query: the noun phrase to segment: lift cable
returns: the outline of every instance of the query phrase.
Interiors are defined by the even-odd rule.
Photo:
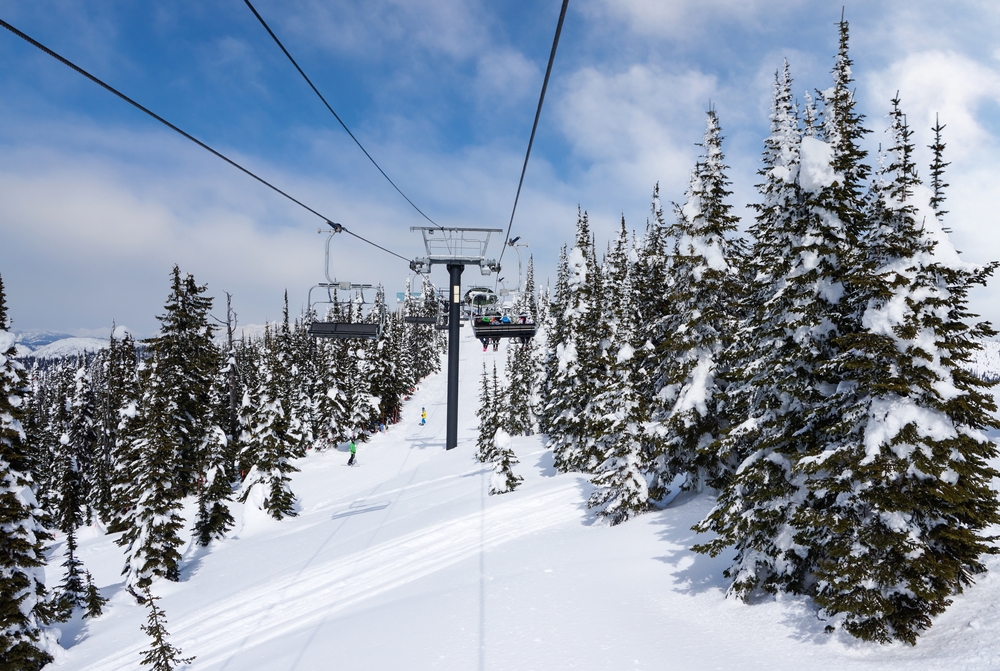
[[[0,18],[1,26],[92,81],[108,91],[196,144],[309,212],[320,218],[330,226],[347,233],[360,240],[409,263],[411,260],[387,249],[345,228],[244,167],[145,107],[85,70],[40,43]]]
[[[249,0],[244,0],[248,7],[281,50],[334,117],[371,162],[392,186],[421,216],[434,225],[443,230],[443,226],[434,221],[419,208],[389,177],[350,130],[292,56],[262,17],[254,7]]]
[[[498,266],[502,260],[504,252],[508,245],[512,226],[526,170],[537,128],[558,44],[568,5],[569,0],[563,0],[552,47],[547,66],[532,129],[530,136],[514,203],[503,247],[497,262]]]

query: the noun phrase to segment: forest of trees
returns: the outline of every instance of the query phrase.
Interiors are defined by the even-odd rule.
[[[994,331],[967,311],[968,290],[985,282],[997,265],[978,266],[961,260],[944,227],[944,126],[933,127],[929,181],[923,184],[913,162],[914,140],[899,100],[890,101],[890,125],[873,171],[861,142],[867,133],[853,94],[846,22],[842,22],[832,86],[797,106],[787,63],[778,71],[749,240],[737,235],[717,113],[710,109],[701,152],[684,197],[667,219],[656,188],[645,236],[633,241],[624,226],[600,262],[586,213],[579,214],[575,243],[561,255],[544,350],[539,353],[535,409],[559,470],[590,473],[595,489],[589,505],[613,525],[668,503],[679,491],[715,491],[717,505],[695,528],[707,536],[695,551],[734,557],[726,573],[730,593],[746,601],[779,592],[809,595],[832,623],[865,640],[913,642],[982,570],[981,556],[998,552],[985,531],[1000,520],[990,461],[998,455],[985,430],[998,427],[990,385],[967,371],[969,358]]]
[[[99,615],[104,602],[76,553],[75,535],[80,526],[98,523],[110,532],[123,532],[118,541],[125,550],[125,587],[140,602],[147,602],[152,579],[179,580],[180,550],[187,542],[181,510],[185,497],[197,498],[196,541],[204,546],[225,535],[234,523],[226,503],[236,497],[261,507],[277,519],[297,514],[297,502],[289,484],[295,460],[311,450],[331,449],[349,440],[364,440],[380,426],[399,422],[403,399],[420,380],[439,369],[444,338],[431,326],[403,323],[404,315],[435,315],[437,298],[429,282],[396,313],[388,313],[379,339],[318,341],[306,333],[313,314],[291,321],[286,298],[283,321],[267,326],[262,338],[233,340],[234,316],[227,304],[227,320],[213,320],[206,288],[174,267],[157,337],[138,343],[113,329],[108,348],[97,353],[53,360],[14,360],[13,335],[8,332],[3,290],[0,283],[0,461],[3,484],[0,499],[4,532],[0,589],[0,650],[16,669],[40,668],[49,660],[46,624],[66,619],[79,607],[88,616]],[[60,586],[46,588],[41,571],[52,529],[66,538],[65,577]],[[380,291],[374,308],[348,298],[328,317],[342,320],[381,319],[383,295]],[[215,337],[220,323],[225,337]]]

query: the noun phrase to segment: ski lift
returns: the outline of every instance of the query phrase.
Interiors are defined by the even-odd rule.
[[[507,307],[500,305],[500,298],[491,289],[480,287],[473,287],[466,294],[466,303],[480,306],[478,317],[474,317],[473,328],[475,337],[479,339],[516,338],[522,343],[526,343],[537,334],[537,324],[527,321],[531,317],[527,314],[512,315]],[[519,236],[510,240],[507,244],[516,250],[518,257],[518,287],[512,292],[506,289],[501,290],[501,294],[506,295],[513,293],[518,296],[522,290],[522,263],[520,247],[526,247],[526,244],[518,244]],[[500,278],[498,284],[504,281]]]
[[[537,324],[527,321],[527,315],[522,315],[512,318],[508,315],[487,315],[473,319],[473,331],[476,339],[517,338],[522,343],[526,343],[537,334]]]
[[[447,330],[449,327],[448,298],[446,290],[440,289],[435,289],[435,300],[436,310],[434,316],[426,315],[409,315],[402,318],[405,323],[425,325],[433,325],[436,330]],[[463,314],[460,318],[460,323],[468,321],[469,317]]]
[[[480,286],[473,286],[468,289],[464,295],[463,299],[466,313],[472,315],[492,314],[497,312],[497,306],[500,302],[500,298],[491,288]]]
[[[332,228],[326,241],[325,268],[326,282],[318,284],[309,289],[308,298],[310,313],[318,315],[317,306],[327,306],[324,312],[327,318],[314,321],[309,325],[308,334],[315,338],[352,339],[378,339],[382,335],[387,319],[387,309],[383,299],[372,321],[356,321],[344,320],[344,314],[352,315],[356,294],[360,299],[361,304],[365,304],[364,293],[365,289],[374,289],[374,285],[331,279],[330,270],[330,244],[335,234],[343,231],[341,224],[331,223]],[[314,301],[312,296],[315,289],[323,290],[326,296]],[[338,291],[343,293],[346,297],[342,298]]]

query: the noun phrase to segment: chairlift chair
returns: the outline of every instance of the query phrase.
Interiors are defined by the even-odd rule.
[[[327,306],[324,312],[327,318],[314,320],[308,327],[308,335],[317,338],[348,339],[377,339],[381,337],[387,321],[387,309],[383,300],[373,321],[344,321],[342,317],[345,307],[349,315],[352,310],[354,299],[352,292],[356,292],[364,305],[364,290],[375,288],[372,284],[357,283],[332,279],[330,272],[330,244],[334,235],[342,230],[340,224],[333,224],[326,242],[325,267],[326,282],[320,283],[310,288],[308,298],[310,313],[320,315],[317,306]],[[315,289],[325,290],[325,300],[319,299],[314,301],[312,296]],[[341,298],[339,292],[343,292],[346,298]]]

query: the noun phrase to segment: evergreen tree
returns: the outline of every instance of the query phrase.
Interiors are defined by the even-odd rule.
[[[806,135],[795,147],[780,86],[776,88],[772,137],[788,159],[798,158],[798,165],[788,164],[769,145],[765,154],[764,202],[758,210],[758,224],[778,234],[772,262],[761,275],[761,282],[770,289],[751,327],[758,336],[751,340],[759,353],[741,366],[742,378],[753,375],[740,407],[747,413],[734,434],[745,440],[752,433],[751,449],[726,484],[713,511],[696,529],[716,531],[717,540],[694,548],[716,554],[733,545],[737,556],[725,575],[733,580],[730,591],[745,599],[759,590],[809,593],[818,556],[808,540],[805,525],[815,501],[804,466],[825,451],[827,431],[840,420],[840,413],[824,401],[845,379],[843,371],[826,364],[842,353],[839,337],[859,329],[855,287],[849,284],[848,271],[860,258],[867,219],[862,187],[869,171],[858,141],[866,132],[854,107],[846,21],[840,24],[840,49],[833,70],[834,86],[824,92],[822,139]],[[778,180],[797,183],[798,191],[782,187],[769,192],[769,185],[778,187]],[[731,446],[723,452],[735,457],[745,456]],[[777,210],[769,207],[785,199]]]
[[[496,449],[495,440],[495,434],[500,425],[496,410],[498,405],[494,395],[494,385],[491,385],[484,361],[481,379],[479,405],[476,414],[480,422],[477,443],[477,459],[483,463],[492,463]]]
[[[140,366],[132,335],[126,332],[120,341],[112,335],[108,352],[108,371],[102,422],[102,441],[108,454],[112,475],[109,485],[110,491],[108,501],[102,514],[110,532],[124,531],[128,523],[128,516],[138,498],[136,487],[140,462],[137,450],[138,408],[142,394],[139,375]]]
[[[205,479],[198,496],[198,512],[195,528],[198,544],[206,546],[214,539],[222,539],[235,522],[225,502],[231,500],[232,488],[227,446],[227,438],[221,427],[215,427],[210,435],[207,449],[208,457]]]
[[[972,583],[972,576],[985,570],[979,557],[998,552],[983,531],[1000,520],[997,498],[989,482],[1000,474],[988,462],[999,454],[984,432],[1000,426],[993,414],[997,409],[987,390],[988,386],[962,367],[983,338],[997,334],[986,322],[969,327],[965,295],[972,284],[982,284],[996,266],[976,267],[960,261],[935,213],[941,197],[940,167],[933,192],[920,185],[912,159],[912,133],[894,99],[888,167],[884,165],[873,186],[872,227],[867,237],[868,263],[855,266],[851,280],[859,297],[861,331],[841,336],[842,353],[828,364],[850,379],[827,398],[831,413],[838,412],[841,420],[829,427],[823,454],[803,460],[813,504],[801,512],[800,535],[816,556],[816,600],[829,614],[844,614],[844,628],[857,637],[886,643],[894,639],[912,643],[951,602],[951,596]]]
[[[246,501],[256,487],[261,489],[260,506],[276,519],[297,515],[294,496],[289,487],[289,474],[298,470],[291,463],[300,437],[292,432],[292,426],[287,412],[286,371],[284,356],[277,336],[265,331],[261,381],[253,400],[248,393],[244,398],[244,405],[248,406],[246,418],[247,422],[241,439],[244,445],[240,466],[250,468],[243,483],[242,501]]]
[[[635,378],[642,373],[634,352],[639,341],[638,328],[639,313],[635,293],[632,286],[633,268],[630,257],[628,236],[623,218],[618,240],[604,264],[608,287],[605,303],[607,307],[605,318],[612,327],[613,336],[609,351],[613,353],[608,377],[594,407],[608,418],[608,429],[601,441],[604,459],[591,482],[596,486],[587,504],[614,525],[650,509],[649,479],[655,477],[651,470],[649,442],[644,428],[648,421],[648,402],[641,394]]]
[[[561,471],[592,471],[600,462],[600,451],[597,445],[598,437],[604,433],[605,419],[589,412],[588,407],[597,394],[605,369],[606,325],[600,318],[601,280],[586,212],[578,215],[576,243],[567,256],[565,284],[559,297],[560,319],[566,331],[553,334],[558,338],[553,356],[554,378],[549,389],[549,403],[553,405],[547,427],[557,468]]]
[[[55,636],[44,626],[50,623],[53,614],[44,581],[45,545],[52,538],[44,526],[44,514],[35,500],[31,478],[27,471],[27,449],[21,421],[24,410],[24,369],[15,359],[14,337],[10,332],[3,284],[0,278],[0,657],[6,669],[37,671],[54,659],[48,651],[56,645]]]
[[[651,419],[659,423],[655,436],[659,452],[664,455],[662,481],[666,484],[679,475],[685,480],[681,487],[700,489],[706,485],[716,485],[725,469],[717,457],[713,444],[728,425],[723,398],[729,372],[725,358],[736,323],[735,317],[741,303],[738,270],[743,254],[741,242],[733,237],[738,221],[726,199],[730,194],[721,144],[722,138],[716,113],[709,110],[703,142],[704,155],[692,173],[685,204],[676,208],[676,221],[666,232],[675,241],[667,285],[672,288],[668,298],[672,310],[658,330],[663,335],[657,344],[658,365],[653,370],[655,389]]]
[[[190,664],[196,657],[181,658],[182,651],[168,641],[169,633],[166,629],[167,621],[165,611],[156,604],[160,597],[154,596],[147,586],[144,590],[144,601],[149,609],[147,624],[139,626],[141,630],[151,638],[150,648],[142,652],[141,665],[150,665],[153,671],[173,671],[181,666]]]
[[[143,398],[135,411],[134,440],[129,452],[136,464],[133,485],[136,495],[134,508],[129,512],[126,531],[118,542],[127,547],[125,564],[126,588],[139,599],[136,589],[145,589],[156,576],[179,581],[179,531],[184,526],[180,512],[183,497],[201,480],[206,460],[206,447],[214,429],[212,384],[219,360],[217,349],[212,341],[212,327],[207,320],[212,300],[202,295],[207,288],[197,285],[191,275],[182,278],[176,265],[172,272],[171,290],[162,315],[158,316],[162,330],[153,344],[153,361]]]
[[[506,429],[511,435],[531,435],[534,430],[535,421],[532,405],[532,398],[534,394],[535,371],[532,339],[522,343],[509,343],[507,349],[506,371],[509,384],[507,395],[508,404],[506,414],[507,418]]]
[[[215,423],[212,414],[212,389],[220,358],[218,349],[213,340],[214,329],[209,320],[213,299],[204,295],[207,287],[198,285],[190,274],[182,277],[178,266],[173,267],[170,292],[163,314],[157,317],[161,324],[160,333],[153,343],[153,349],[157,364],[157,374],[162,380],[161,390],[170,395],[169,405],[176,407],[176,413],[171,420],[174,437],[177,441],[176,478],[183,494],[191,493],[204,473],[205,447],[208,435]]]
[[[493,472],[490,480],[489,495],[497,495],[513,491],[523,482],[523,477],[514,474],[512,468],[518,461],[511,447],[511,436],[499,426],[492,437],[493,447],[492,454]]]
[[[126,562],[122,572],[126,577],[126,588],[139,600],[138,590],[146,589],[155,576],[178,582],[180,577],[179,562],[181,558],[178,548],[182,543],[179,533],[185,524],[181,514],[183,494],[178,482],[178,459],[181,442],[177,435],[179,426],[173,421],[179,411],[176,390],[166,386],[170,383],[159,373],[159,360],[154,360],[137,416],[136,438],[132,449],[137,456],[136,480],[133,488],[138,495],[133,508],[129,511],[126,531],[117,542],[126,549]]]

